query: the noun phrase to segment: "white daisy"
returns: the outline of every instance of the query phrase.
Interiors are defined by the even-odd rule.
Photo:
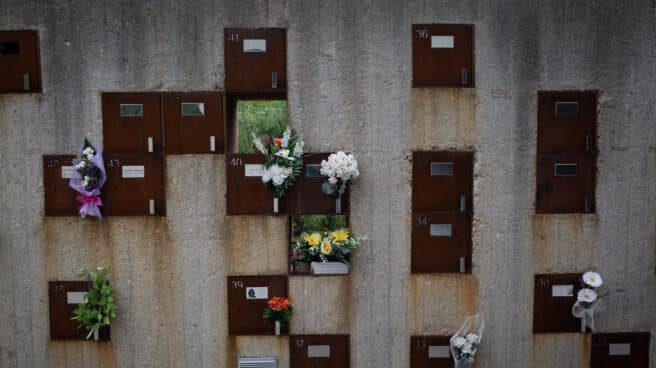
[[[577,294],[577,300],[580,302],[591,303],[597,300],[597,293],[593,290],[589,288],[582,288]]]
[[[601,277],[598,273],[590,271],[586,272],[583,276],[583,281],[588,285],[594,288],[600,287],[603,283],[603,281]]]

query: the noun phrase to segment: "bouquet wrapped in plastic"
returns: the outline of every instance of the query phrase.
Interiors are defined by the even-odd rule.
[[[81,217],[92,216],[102,218],[99,207],[103,205],[100,196],[100,191],[106,180],[106,173],[101,151],[96,149],[86,138],[84,145],[77,158],[74,162],[74,170],[68,185],[80,194],[75,199],[81,203],[78,210]]]
[[[477,314],[472,316],[467,317],[461,328],[450,339],[450,347],[456,368],[469,368],[473,366],[475,354],[479,346],[484,328],[484,321],[482,315]]]

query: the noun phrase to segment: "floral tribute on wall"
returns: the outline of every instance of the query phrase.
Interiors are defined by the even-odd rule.
[[[350,268],[350,264],[348,259],[350,254],[367,237],[351,234],[347,228],[343,228],[331,231],[304,233],[297,238],[296,242],[292,247],[292,256],[291,263],[308,262],[313,264],[313,269],[316,262],[322,263],[337,262],[345,265],[345,272],[348,273],[348,268]]]
[[[106,173],[101,151],[96,149],[86,138],[83,147],[78,156],[74,161],[74,170],[68,185],[80,194],[75,199],[82,204],[78,208],[79,215],[83,218],[90,216],[101,218],[100,207],[103,205],[100,196],[100,191],[106,180]]]
[[[77,276],[87,278],[89,282],[89,289],[85,296],[85,303],[79,305],[73,312],[74,316],[72,319],[80,322],[80,327],[86,328],[89,332],[86,338],[88,339],[93,335],[95,340],[98,340],[98,333],[101,327],[110,325],[111,320],[116,317],[117,306],[114,301],[112,288],[109,285],[109,269],[104,267],[98,267],[95,272],[82,268]]]
[[[275,335],[278,336],[281,334],[281,327],[286,327],[290,320],[292,315],[292,308],[291,303],[288,298],[278,297],[273,297],[267,301],[267,305],[264,310],[263,318],[267,320],[273,321],[275,324]]]
[[[287,127],[282,133],[279,129],[275,129],[272,133],[258,136],[253,135],[253,142],[255,146],[265,157],[265,170],[261,180],[267,187],[274,192],[274,213],[278,213],[278,199],[284,195],[285,191],[292,187],[296,179],[301,173],[303,165],[302,159],[304,142],[294,129]]]
[[[480,344],[481,339],[484,328],[484,321],[482,315],[477,314],[467,318],[458,332],[450,338],[450,347],[456,368],[469,368],[473,366],[474,361],[474,357]]]
[[[341,198],[346,189],[348,181],[357,178],[359,175],[358,164],[353,155],[344,153],[343,151],[339,151],[330,155],[327,160],[323,160],[322,159],[320,173],[328,177],[327,181],[322,186],[323,193],[336,196],[336,213],[341,213]]]
[[[602,300],[608,293],[601,294],[599,290],[603,284],[603,280],[599,274],[588,270],[583,276],[581,281],[584,287],[577,292],[577,300],[572,308],[572,315],[581,319],[581,332],[585,334],[587,326],[594,332],[595,326],[594,317],[595,313],[604,309],[604,305]]]

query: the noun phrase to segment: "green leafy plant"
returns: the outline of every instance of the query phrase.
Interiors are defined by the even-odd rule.
[[[86,338],[90,337],[102,327],[110,325],[110,321],[116,317],[117,306],[113,297],[113,291],[108,282],[109,273],[109,269],[104,267],[98,267],[95,272],[82,268],[77,277],[87,277],[89,281],[89,289],[85,297],[86,303],[80,304],[74,311],[74,316],[72,319],[80,322],[80,327],[84,327],[90,331]]]

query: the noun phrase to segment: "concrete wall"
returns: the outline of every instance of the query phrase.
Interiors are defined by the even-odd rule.
[[[296,307],[291,333],[350,333],[353,368],[409,368],[409,335],[453,333],[467,314],[482,311],[487,325],[477,360],[477,367],[588,367],[590,337],[578,334],[532,335],[533,273],[600,270],[611,287],[624,287],[627,291],[610,299],[608,309],[597,318],[600,331],[652,331],[651,368],[656,367],[654,337],[656,310],[656,128],[656,3],[652,0],[540,0],[328,1],[310,0],[174,1],[68,1],[0,0],[0,29],[38,29],[40,33],[44,91],[39,95],[0,95],[0,367],[234,367],[238,354],[275,355],[287,367],[287,339],[268,337],[228,337],[227,331],[226,275],[285,273],[287,218],[225,216],[225,156],[167,156],[166,164],[167,218],[109,218],[98,221],[43,217],[42,154],[75,153],[84,134],[102,142],[100,91],[197,90],[223,89],[223,27],[236,26],[287,27],[290,120],[304,135],[309,151],[346,150],[355,151],[363,171],[352,191],[352,227],[370,238],[353,257],[353,272],[349,277],[290,278],[290,292]],[[475,149],[473,275],[409,275],[411,151],[418,149]],[[600,89],[597,213],[590,215],[535,215],[536,91],[540,89]],[[49,341],[47,280],[69,279],[80,266],[110,265],[121,312],[113,325],[111,344]],[[411,24],[426,22],[475,23],[476,89],[411,89]],[[262,239],[268,239],[268,248],[262,251]]]

